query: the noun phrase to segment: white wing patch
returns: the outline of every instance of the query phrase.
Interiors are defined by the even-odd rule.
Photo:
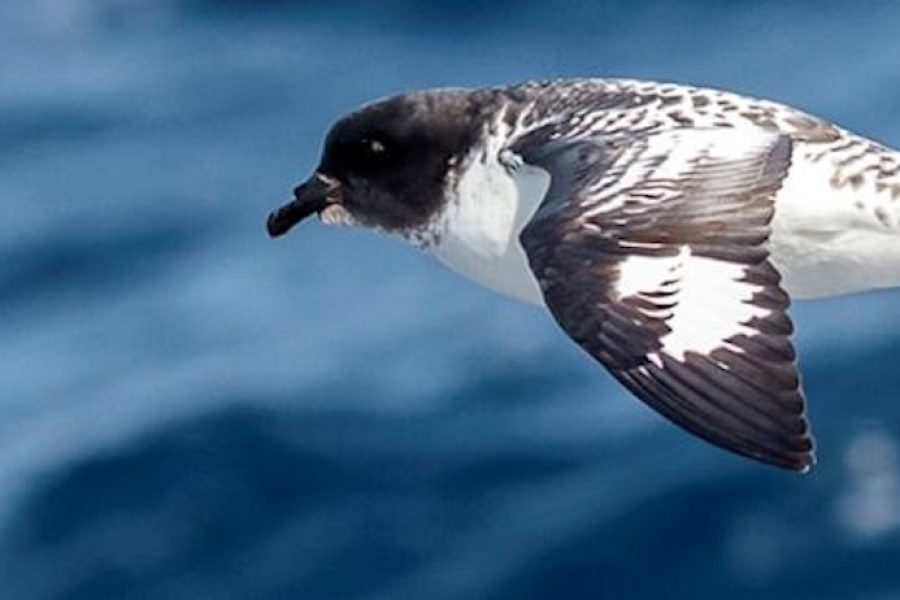
[[[663,350],[681,360],[687,351],[707,354],[723,344],[723,340],[742,333],[750,335],[754,331],[745,324],[754,318],[763,318],[769,316],[770,310],[752,303],[754,294],[763,292],[763,287],[742,281],[745,271],[743,265],[690,255],[683,264],[677,305],[671,320],[672,333],[662,338]]]
[[[754,330],[746,324],[753,318],[765,318],[771,314],[771,310],[751,303],[755,294],[764,292],[763,286],[745,281],[745,265],[692,255],[689,247],[685,244],[678,255],[670,257],[629,256],[620,264],[620,276],[614,288],[620,298],[669,296],[658,311],[644,311],[652,316],[665,319],[672,331],[660,339],[663,352],[678,360],[683,360],[687,352],[710,354],[714,349],[725,346],[736,352],[743,352],[739,347],[725,343],[727,339],[740,334],[750,335]],[[650,355],[650,359],[660,365],[659,355]]]
[[[615,284],[615,288],[619,298],[625,298],[653,292],[672,292],[681,278],[680,273],[685,254],[690,252],[686,246],[677,257],[659,257],[636,255],[630,255],[624,258],[619,268],[620,272],[619,277]]]

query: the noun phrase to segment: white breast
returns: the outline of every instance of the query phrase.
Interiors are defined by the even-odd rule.
[[[538,284],[529,267],[526,255],[519,241],[519,234],[534,213],[549,187],[550,177],[546,171],[529,165],[522,165],[517,168],[513,179],[506,167],[497,162],[497,152],[490,148],[471,157],[457,184],[455,193],[436,222],[437,243],[429,249],[438,259],[460,274],[496,291],[537,304],[544,303]]]

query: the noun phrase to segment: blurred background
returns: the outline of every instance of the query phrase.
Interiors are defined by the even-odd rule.
[[[334,117],[370,98],[423,86],[478,85],[563,76],[623,76],[693,82],[784,100],[887,143],[900,146],[900,5],[886,2],[839,3],[599,2],[472,3],[173,0],[2,0],[0,12],[0,598],[375,598],[900,598],[900,291],[889,291],[795,306],[794,314],[821,464],[806,478],[742,460],[685,435],[631,398],[559,332],[542,312],[477,289],[408,247],[370,233],[305,224],[285,239],[271,242],[264,233],[265,217],[314,166],[322,137]]]

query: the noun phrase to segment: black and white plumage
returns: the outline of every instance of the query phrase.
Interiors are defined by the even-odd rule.
[[[408,93],[372,103],[338,121],[329,134],[317,174],[295,190],[296,199],[270,216],[269,233],[277,236],[314,211],[324,220],[368,226],[399,235],[432,253],[460,273],[501,292],[546,306],[565,332],[639,398],[676,423],[711,442],[744,455],[787,468],[807,470],[815,460],[791,336],[790,298],[832,294],[900,284],[900,154],[785,105],[702,88],[624,80],[575,80],[472,90],[450,89]]]

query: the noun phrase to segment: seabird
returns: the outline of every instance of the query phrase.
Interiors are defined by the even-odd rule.
[[[328,132],[318,169],[294,191],[294,199],[268,216],[268,232],[274,238],[315,212],[323,222],[359,225],[396,235],[429,252],[461,274],[502,293],[546,307],[564,331],[633,394],[674,423],[716,445],[757,460],[805,473],[816,461],[787,313],[792,298],[816,297],[900,285],[900,153],[787,105],[717,90],[675,84],[619,79],[586,79],[523,83],[492,88],[414,91],[374,101],[340,118]]]

